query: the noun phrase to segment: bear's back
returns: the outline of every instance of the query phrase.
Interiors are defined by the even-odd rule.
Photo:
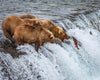
[[[25,14],[27,15],[23,15],[19,16],[19,18],[24,19],[32,19],[36,18],[36,17],[30,14]]]

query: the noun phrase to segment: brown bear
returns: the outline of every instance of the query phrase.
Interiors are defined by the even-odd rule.
[[[55,38],[59,39],[60,41],[64,41],[64,39],[69,39],[70,37],[66,34],[66,32],[59,27],[55,26],[50,20],[41,20],[40,22],[42,23],[40,23],[42,27],[44,27],[51,31],[54,34]],[[42,21],[42,22],[41,21]]]
[[[29,43],[30,44],[35,43],[35,48],[37,52],[39,48],[41,45],[43,45],[44,42],[47,42],[54,43],[54,37],[53,33],[48,30],[47,29],[43,27],[38,27],[40,26],[36,27],[32,27],[27,25],[28,26],[24,25],[21,25],[17,27],[16,28],[14,35],[14,38],[18,45],[23,45],[25,43]]]
[[[24,20],[18,17],[13,15],[14,16],[10,16],[4,19],[2,23],[2,29],[4,33],[5,36],[10,40],[11,40],[12,43],[14,43],[13,39],[12,41],[12,37],[14,34],[15,28],[20,25],[23,24],[33,26],[33,25],[37,25],[38,23],[38,26],[40,22],[37,22],[41,20],[36,19],[31,19],[33,20],[29,19],[24,19]]]
[[[30,14],[27,14],[19,16],[19,18],[24,19],[32,19],[36,18],[36,17]]]

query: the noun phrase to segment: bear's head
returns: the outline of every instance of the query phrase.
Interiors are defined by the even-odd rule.
[[[64,39],[69,39],[70,38],[66,33],[66,32],[59,27],[55,26],[50,20],[44,20],[43,23],[44,25],[43,26],[47,28],[53,33],[55,37],[59,39],[60,41],[64,41]]]
[[[55,39],[53,33],[47,29],[43,27],[41,27],[42,32],[41,33],[42,39],[43,37],[43,42],[45,42],[54,43],[55,41]]]
[[[53,31],[56,38],[57,38],[61,41],[64,41],[64,39],[69,39],[70,38],[66,33],[66,32],[59,27],[56,27]]]

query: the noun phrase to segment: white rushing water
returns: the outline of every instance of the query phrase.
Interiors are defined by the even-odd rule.
[[[74,43],[72,39],[66,40],[66,42],[64,43],[54,43],[56,44],[45,43],[45,45],[40,47],[39,52],[37,53],[34,48],[34,45],[32,45],[26,44],[22,46],[18,46],[16,49],[20,52],[24,52],[26,53],[25,55],[21,55],[17,58],[13,58],[10,54],[5,54],[4,52],[0,52],[0,80],[100,80],[100,31],[100,9],[99,11],[91,13],[86,15],[82,14],[76,17],[74,22],[69,19],[66,19],[62,21],[58,21],[58,25],[62,27],[63,29],[67,31],[67,34],[76,38],[79,42],[78,46],[79,48],[79,50],[76,49],[74,45]],[[0,39],[0,41],[5,40],[4,36],[3,35]]]

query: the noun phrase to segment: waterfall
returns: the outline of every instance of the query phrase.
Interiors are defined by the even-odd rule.
[[[34,48],[34,44],[32,45],[26,44],[22,46],[19,46],[16,48],[17,52],[22,53],[26,53],[23,55],[19,55],[19,57],[13,58],[9,53],[11,52],[0,52],[0,80],[100,80],[100,38],[100,10],[96,11],[89,14],[81,14],[72,19],[58,20],[56,24],[60,26],[61,28],[65,30],[67,34],[76,38],[78,42],[78,44],[79,50],[76,49],[73,42],[72,38],[68,40],[65,40],[65,43],[59,41],[53,44],[49,43],[45,43],[44,46],[41,46],[38,53],[36,52]],[[1,30],[0,33],[0,44],[4,42],[6,39],[3,35]],[[12,50],[12,48],[8,48],[11,50]],[[0,51],[2,50],[0,47]]]

